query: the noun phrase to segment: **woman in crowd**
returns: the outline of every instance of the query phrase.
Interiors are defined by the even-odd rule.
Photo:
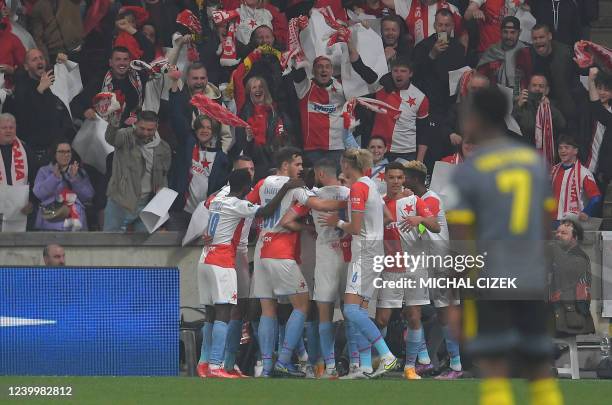
[[[220,189],[226,183],[226,179],[230,169],[230,163],[227,156],[221,149],[219,143],[220,135],[220,124],[215,120],[205,115],[199,115],[194,123],[194,128],[193,132],[196,138],[196,142],[192,149],[191,164],[191,168],[189,172],[189,181],[188,194],[186,198],[185,211],[192,214],[199,203],[205,201],[207,197]]]
[[[94,191],[86,172],[81,168],[78,160],[74,157],[70,143],[66,141],[58,141],[53,146],[50,152],[51,156],[51,163],[39,169],[34,183],[33,192],[41,202],[36,219],[35,228],[39,230],[66,231],[88,230],[86,218],[85,205],[92,200]],[[66,206],[62,210],[65,214],[57,216],[52,213],[60,210],[61,206]]]
[[[252,157],[255,165],[255,181],[267,176],[270,169],[275,166],[274,153],[280,148],[291,144],[286,128],[287,120],[278,110],[272,99],[267,83],[262,77],[254,76],[247,81],[245,88],[246,100],[239,116],[251,126],[246,128],[236,128],[236,142],[230,153],[231,157],[236,157],[242,153]]]

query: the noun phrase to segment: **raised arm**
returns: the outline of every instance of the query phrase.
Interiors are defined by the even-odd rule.
[[[268,217],[272,216],[289,190],[300,187],[303,187],[304,185],[302,180],[290,180],[282,186],[280,190],[270,202],[258,210],[255,216],[258,217]]]

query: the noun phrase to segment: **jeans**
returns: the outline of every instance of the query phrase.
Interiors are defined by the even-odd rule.
[[[103,232],[126,232],[129,225],[133,224],[134,232],[141,233],[146,233],[147,230],[139,215],[150,200],[148,196],[146,198],[142,198],[138,201],[136,211],[132,213],[112,200],[111,198],[108,198],[104,213],[104,223]]]

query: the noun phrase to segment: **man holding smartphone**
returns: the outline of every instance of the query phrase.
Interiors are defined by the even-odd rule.
[[[467,65],[466,50],[459,40],[452,36],[455,26],[452,12],[442,7],[435,15],[434,27],[436,32],[418,44],[414,51],[415,70],[414,79],[415,85],[425,93],[430,102],[430,116],[429,147],[426,161],[429,167],[433,167],[433,162],[451,153],[454,149],[449,135],[453,132],[447,122],[448,118],[448,113],[455,101],[455,96],[449,96],[449,71],[457,70]]]
[[[538,74],[534,74],[530,79],[529,84],[526,89],[522,89],[514,106],[512,114],[519,126],[524,139],[532,145],[538,147],[536,132],[538,121],[539,112],[550,116],[552,124],[552,135],[553,139],[557,139],[560,133],[566,129],[566,120],[561,112],[556,106],[554,102],[548,98],[550,87],[547,79],[544,75]],[[548,135],[544,133],[544,138]],[[549,108],[545,107],[547,103]],[[543,118],[548,120],[548,117]]]

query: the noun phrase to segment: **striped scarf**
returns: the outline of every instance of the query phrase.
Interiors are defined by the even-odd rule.
[[[551,110],[549,102],[540,102],[536,115],[535,142],[536,148],[541,152],[549,166],[552,166],[554,162],[554,150],[553,127]]]
[[[12,185],[28,185],[28,166],[25,149],[22,143],[19,139],[16,138],[12,143],[12,157],[10,178],[12,179]],[[1,152],[0,155],[0,185],[8,185],[8,175],[5,171],[5,166]]]
[[[121,108],[111,114],[108,120],[116,125],[119,125],[122,117],[125,106],[125,96],[114,91],[113,86],[113,77],[110,69],[106,74],[103,81],[101,92],[114,92],[121,106]],[[128,73],[128,78],[131,84],[135,89],[138,95],[138,107],[142,106],[143,102],[143,86],[139,74],[135,71],[129,68]]]
[[[581,181],[583,165],[577,160],[570,169],[564,168],[561,162],[554,166],[551,173],[553,182],[557,177],[559,175],[563,175],[564,170],[570,170],[567,183],[566,181],[565,190],[561,190],[560,193],[563,194],[564,205],[563,210],[564,213],[579,213],[583,210],[581,197],[582,193],[582,183]],[[561,195],[558,200],[562,200]]]

